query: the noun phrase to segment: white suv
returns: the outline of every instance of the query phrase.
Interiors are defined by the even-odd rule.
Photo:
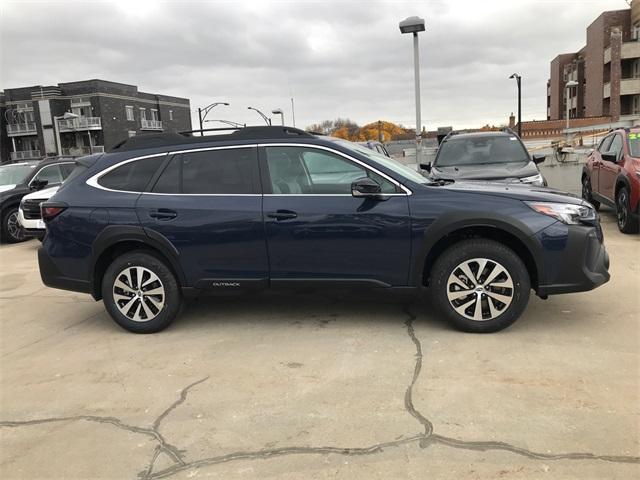
[[[42,240],[46,232],[44,221],[42,219],[40,209],[40,204],[47,200],[55,194],[59,188],[59,185],[51,187],[25,195],[21,201],[18,214],[18,221],[24,230],[26,237],[35,237]]]

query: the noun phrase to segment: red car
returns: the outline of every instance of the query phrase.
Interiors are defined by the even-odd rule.
[[[613,130],[600,142],[598,146],[589,156],[582,174],[582,197],[598,209],[601,203],[615,207],[617,215],[617,223],[620,231],[624,233],[638,233],[639,229],[640,207],[640,127],[624,128]]]

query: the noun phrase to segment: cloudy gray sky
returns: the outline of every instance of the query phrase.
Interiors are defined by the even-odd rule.
[[[516,109],[516,88],[507,75],[517,71],[523,75],[523,118],[544,119],[546,114],[546,84],[550,60],[558,53],[578,50],[585,43],[585,28],[601,11],[627,8],[625,0],[481,0],[383,1],[161,1],[145,0],[91,1],[58,1],[0,0],[0,89],[97,78],[138,85],[141,90],[190,98],[196,127],[197,107],[216,101],[228,101],[231,107],[217,107],[208,117],[258,124],[259,116],[245,108],[250,105],[265,111],[282,106],[291,125],[290,96],[294,96],[297,127],[323,120],[346,116],[362,124],[381,119],[414,126],[412,36],[399,33],[398,22],[411,14],[426,18],[427,31],[420,35],[423,123],[430,129],[447,124],[458,128],[505,122],[508,114]]]

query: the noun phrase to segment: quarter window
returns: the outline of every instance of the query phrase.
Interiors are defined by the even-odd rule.
[[[617,135],[614,135],[613,139],[607,151],[616,153],[618,159],[620,159],[622,153],[623,143],[622,139],[620,135],[616,134]]]
[[[355,180],[365,177],[370,177],[380,184],[383,193],[396,193],[396,186],[379,175],[338,155],[321,150],[302,147],[266,147],[267,162],[271,180],[272,191],[276,194],[351,194],[351,185]]]
[[[140,160],[136,160],[125,164],[104,175],[98,180],[98,184],[108,189],[133,192],[143,192],[153,176],[165,160],[166,156],[161,156]]]
[[[253,148],[238,148],[236,149],[222,149],[181,154],[173,158],[160,176],[152,191],[159,193],[209,194],[249,194],[256,193],[254,186],[254,175],[257,159],[257,150]]]
[[[599,145],[598,150],[600,153],[604,153],[609,151],[609,145],[610,145],[613,138],[613,136],[608,136],[603,139]]]

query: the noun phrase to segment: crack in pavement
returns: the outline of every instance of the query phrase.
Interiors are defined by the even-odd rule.
[[[0,421],[0,427],[17,427],[57,422],[84,420],[85,421],[110,424],[124,430],[152,437],[158,444],[155,449],[146,469],[137,475],[142,480],[152,480],[169,477],[181,471],[235,461],[265,459],[289,455],[325,455],[332,454],[348,456],[359,456],[377,454],[388,448],[417,443],[422,449],[437,444],[452,448],[479,451],[497,450],[509,452],[536,460],[598,460],[619,463],[640,463],[640,456],[597,455],[589,452],[553,453],[540,453],[499,441],[466,441],[448,437],[434,433],[432,422],[423,415],[413,404],[413,389],[421,373],[423,358],[422,342],[416,336],[413,322],[418,317],[410,311],[410,304],[403,305],[403,311],[408,317],[404,324],[416,351],[412,378],[405,392],[404,401],[405,410],[420,423],[425,431],[409,437],[362,447],[334,447],[328,446],[314,447],[296,446],[250,451],[241,451],[185,462],[183,455],[187,450],[181,450],[167,442],[159,430],[164,419],[186,401],[189,391],[194,387],[206,381],[209,377],[203,378],[188,385],[181,390],[178,398],[155,419],[151,427],[142,427],[126,424],[117,418],[86,415],[59,417],[22,421]],[[163,452],[174,462],[171,466],[154,473],[155,462]]]
[[[153,456],[146,472],[139,475],[143,478],[148,478],[155,466],[155,462],[161,453],[168,455],[176,465],[184,465],[183,452],[173,445],[167,442],[159,430],[162,421],[174,410],[186,400],[189,390],[199,384],[207,380],[210,377],[205,377],[186,386],[180,392],[179,398],[161,413],[154,421],[151,427],[142,427],[125,423],[118,418],[114,417],[87,415],[80,415],[61,417],[51,417],[42,419],[38,419],[19,421],[0,421],[0,427],[12,428],[62,422],[79,421],[84,421],[111,425],[123,430],[147,436],[153,438],[158,444],[155,449]]]

